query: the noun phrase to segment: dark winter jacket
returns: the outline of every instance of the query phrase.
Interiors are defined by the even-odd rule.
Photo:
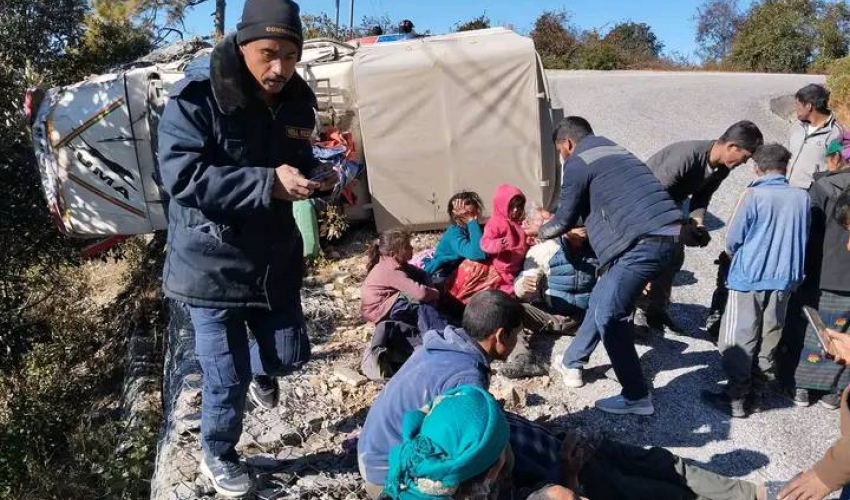
[[[271,198],[276,167],[287,164],[301,170],[306,177],[315,164],[309,139],[315,124],[316,98],[306,82],[295,74],[281,93],[281,101],[277,109],[271,109],[255,95],[252,89],[254,82],[238,53],[235,38],[231,35],[217,45],[212,54],[209,75],[188,77],[174,87],[159,126],[159,163],[164,188],[170,198],[168,246],[164,274],[164,292],[169,297],[198,307],[259,307],[272,309],[290,306],[299,299],[302,270],[302,242],[292,214],[292,203]]]
[[[689,209],[694,218],[704,219],[706,210],[713,195],[731,172],[725,165],[715,167],[710,164],[710,154],[715,141],[711,140],[677,142],[667,146],[648,159],[646,164],[668,192],[676,203],[682,204],[686,200],[690,199]]]
[[[514,284],[514,293],[522,300],[533,303],[541,301],[551,306],[549,298],[554,297],[583,311],[588,308],[590,295],[596,282],[597,260],[590,247],[586,242],[580,249],[573,249],[564,238],[557,238],[539,243],[531,248],[527,254],[522,271],[517,277]],[[538,287],[538,293],[530,295],[524,290],[523,281],[527,278],[534,278],[541,275],[545,277],[542,287]]]
[[[820,278],[818,289],[836,292],[850,292],[850,253],[845,249],[848,238],[848,231],[837,222],[833,216],[837,197],[845,190],[850,189],[850,168],[835,172],[823,172],[814,174],[814,181],[809,190],[812,211],[811,216],[812,224],[807,252],[811,254],[806,265],[815,265],[806,269]]]
[[[489,386],[490,371],[488,358],[477,342],[461,329],[449,327],[442,331],[431,330],[425,333],[422,346],[407,360],[387,384],[371,406],[358,440],[358,460],[366,482],[383,486],[387,474],[389,451],[401,442],[403,417],[405,412],[421,408],[447,390],[462,385],[472,385],[485,388]]]
[[[542,239],[550,239],[564,234],[576,225],[580,218],[584,218],[590,243],[598,257],[600,266],[606,266],[624,252],[642,237],[669,225],[681,222],[682,214],[675,202],[645,164],[624,148],[603,137],[597,136],[588,136],[581,140],[573,154],[564,165],[562,186],[558,210],[552,219],[541,228],[539,235]]]

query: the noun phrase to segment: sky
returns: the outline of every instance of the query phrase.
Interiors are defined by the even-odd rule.
[[[519,32],[527,34],[533,26],[534,21],[543,11],[564,9],[572,14],[573,23],[583,29],[597,28],[603,31],[624,20],[648,23],[665,46],[664,53],[669,54],[674,52],[694,58],[697,45],[694,40],[695,24],[693,18],[702,0],[466,0],[355,0],[355,25],[359,25],[362,17],[388,15],[394,22],[406,18],[412,20],[418,32],[429,30],[433,35],[449,32],[456,23],[474,18],[486,13],[493,26],[511,25]],[[186,25],[189,35],[206,35],[212,32],[214,1],[208,1],[193,9],[187,17]],[[335,12],[335,0],[301,0],[300,4],[302,13],[315,14],[326,13],[333,19]],[[244,0],[227,0],[226,27],[228,32],[234,29],[241,16]],[[341,25],[347,24],[350,0],[340,0]],[[746,7],[752,0],[744,0],[739,3]]]

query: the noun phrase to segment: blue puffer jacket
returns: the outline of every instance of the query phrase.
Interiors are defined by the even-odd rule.
[[[574,251],[561,237],[560,244],[562,251],[556,252],[549,261],[550,273],[547,278],[548,288],[545,294],[557,297],[572,305],[584,310],[588,308],[590,295],[596,282],[596,274],[598,262],[590,247],[585,244],[580,251]]]
[[[670,196],[646,165],[624,148],[603,137],[587,136],[581,140],[574,153],[564,165],[563,182],[558,209],[554,217],[541,228],[539,236],[544,239],[550,239],[564,234],[576,225],[580,218],[584,218],[590,243],[598,257],[600,266],[605,266],[622,254],[640,238],[664,227],[682,221],[682,213]]]
[[[307,177],[316,164],[309,139],[315,123],[315,96],[307,84],[296,74],[282,91],[279,107],[272,110],[251,92],[252,79],[238,53],[235,38],[232,34],[213,49],[209,75],[190,77],[177,84],[172,92],[158,129],[160,171],[165,191],[170,196],[168,245],[163,287],[167,296],[194,306],[222,308],[235,307],[290,308],[299,301],[302,270],[302,241],[293,217],[292,203],[272,198],[276,167],[287,164],[297,168]]]

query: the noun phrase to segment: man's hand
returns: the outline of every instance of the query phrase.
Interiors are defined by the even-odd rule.
[[[275,181],[272,196],[277,199],[281,199],[289,201],[295,201],[307,199],[316,190],[320,187],[319,183],[306,179],[299,170],[288,165],[284,164],[275,169]]]
[[[711,237],[707,230],[702,226],[698,226],[692,220],[690,222],[683,224],[680,231],[680,239],[685,246],[694,247],[705,247],[710,243]]]
[[[584,244],[587,239],[587,231],[585,227],[578,227],[572,229],[566,233],[564,237],[570,246],[574,249],[578,249]]]
[[[538,294],[538,284],[540,278],[538,274],[531,276],[525,276],[522,281],[522,290],[525,297],[536,295]]]
[[[560,453],[561,471],[562,479],[568,488],[575,489],[579,488],[579,474],[584,465],[585,461],[584,451],[580,444],[580,439],[576,432],[572,431],[567,433],[562,442]]]
[[[832,355],[835,362],[844,365],[850,365],[850,334],[843,334],[835,330],[827,329],[826,333],[831,341],[833,351],[828,354]]]
[[[796,477],[780,491],[777,498],[780,500],[821,500],[827,496],[831,491],[811,469],[800,474]]]

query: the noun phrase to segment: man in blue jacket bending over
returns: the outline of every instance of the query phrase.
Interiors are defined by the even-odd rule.
[[[247,0],[237,32],[225,38],[212,52],[209,74],[189,77],[175,86],[159,127],[161,177],[169,199],[168,253],[164,269],[164,291],[168,297],[187,304],[196,335],[196,352],[203,374],[201,427],[203,455],[199,470],[211,480],[220,496],[241,498],[252,489],[252,481],[241,465],[235,447],[241,434],[246,392],[259,407],[272,408],[278,401],[278,387],[274,377],[299,368],[309,358],[310,348],[301,307],[302,241],[292,214],[292,203],[330,187],[308,180],[315,165],[310,140],[315,121],[316,96],[294,70],[302,50],[302,29],[298,5],[288,0]],[[249,343],[248,329],[254,334]]]
[[[567,117],[555,128],[554,141],[564,162],[562,188],[557,213],[539,230],[539,238],[546,239],[558,237],[575,227],[583,218],[591,245],[596,253],[602,274],[591,294],[588,310],[576,336],[567,350],[559,368],[568,387],[583,386],[583,368],[601,338],[622,388],[621,395],[599,400],[594,405],[607,413],[649,415],[655,412],[651,397],[643,375],[633,340],[632,326],[629,320],[637,299],[648,282],[656,278],[665,267],[672,265],[682,225],[681,211],[647,166],[631,153],[606,138],[595,136],[589,123],[582,117]]]

